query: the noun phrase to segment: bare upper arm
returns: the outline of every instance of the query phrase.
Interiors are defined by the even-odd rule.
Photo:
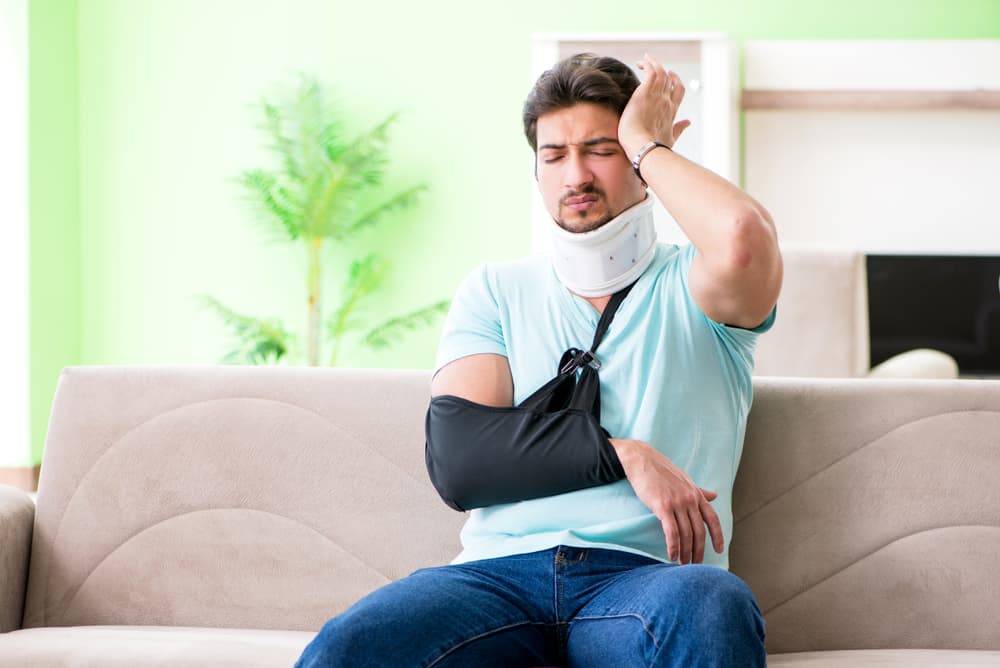
[[[434,376],[431,386],[431,396],[452,395],[485,405],[497,407],[509,407],[513,405],[513,382],[508,359],[502,355],[492,354],[476,354],[457,359],[442,367]]]
[[[689,270],[688,281],[692,297],[704,314],[716,322],[746,328],[758,327],[768,317],[778,297],[782,281],[782,262],[773,228],[768,219],[760,224],[751,226],[752,234],[740,234],[738,250],[723,254],[723,261],[710,262],[702,253],[696,255]]]

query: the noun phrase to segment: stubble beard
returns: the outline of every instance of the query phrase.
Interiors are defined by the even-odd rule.
[[[598,201],[605,207],[605,214],[592,222],[585,222],[590,211],[576,212],[569,210],[569,216],[561,216],[553,218],[557,225],[568,232],[580,234],[594,231],[609,222],[614,218],[610,211],[605,193],[596,188],[587,188],[582,190],[568,193],[561,198],[559,204],[559,211],[562,215],[565,200],[571,197],[590,194],[598,196]],[[582,223],[574,224],[570,221],[577,217]]]

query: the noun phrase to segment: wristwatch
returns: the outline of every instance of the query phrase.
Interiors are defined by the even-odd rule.
[[[641,175],[639,168],[641,162],[647,153],[657,147],[662,147],[672,151],[671,147],[659,141],[650,141],[641,148],[632,161],[633,168],[639,179],[645,181]]]

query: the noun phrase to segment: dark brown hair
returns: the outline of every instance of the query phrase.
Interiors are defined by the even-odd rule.
[[[640,82],[631,69],[621,61],[611,57],[600,57],[591,53],[581,53],[562,60],[540,76],[526,99],[523,110],[523,121],[525,135],[532,150],[537,152],[537,119],[546,113],[571,106],[581,102],[589,102],[603,105],[615,111],[619,117]]]

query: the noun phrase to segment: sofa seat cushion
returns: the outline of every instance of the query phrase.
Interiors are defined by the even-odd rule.
[[[786,668],[887,668],[896,667],[941,668],[957,666],[1000,666],[1000,651],[948,650],[883,649],[877,650],[822,651],[796,653],[774,654],[768,656],[768,666]]]
[[[311,632],[244,629],[136,626],[81,626],[77,627],[44,627],[19,630],[0,635],[0,666],[31,666],[35,668],[77,667],[82,668],[115,668],[157,666],[176,668],[231,667],[291,667],[315,634]]]

